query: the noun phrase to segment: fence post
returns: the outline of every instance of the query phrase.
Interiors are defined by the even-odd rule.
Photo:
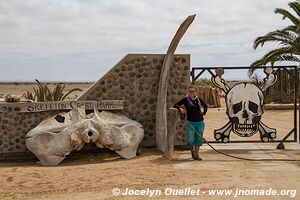
[[[168,111],[167,116],[168,114],[167,123],[167,135],[165,143],[164,157],[169,160],[173,159],[172,158],[172,154],[174,149],[174,144],[176,133],[176,128],[177,122],[179,115],[177,109],[173,108],[169,108]]]

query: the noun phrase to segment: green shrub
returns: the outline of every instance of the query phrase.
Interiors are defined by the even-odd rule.
[[[65,85],[60,84],[56,84],[52,91],[50,90],[47,85],[40,82],[36,79],[35,80],[37,83],[38,88],[34,88],[33,86],[34,93],[30,92],[29,91],[24,94],[25,98],[32,100],[36,102],[53,101],[62,101],[70,94],[75,91],[83,91],[79,88],[75,88],[70,90],[70,91],[65,94],[64,93]]]

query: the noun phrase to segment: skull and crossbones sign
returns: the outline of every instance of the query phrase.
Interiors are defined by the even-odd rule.
[[[212,83],[217,87],[223,90],[226,94],[226,106],[227,108],[226,113],[229,119],[229,122],[221,128],[214,130],[214,137],[216,140],[220,140],[224,143],[230,142],[229,141],[230,132],[232,131],[239,136],[244,137],[249,137],[253,135],[258,131],[260,132],[260,137],[263,142],[267,142],[272,139],[276,138],[276,129],[269,127],[260,121],[261,117],[264,112],[263,107],[264,97],[263,92],[269,87],[275,83],[277,79],[277,77],[272,68],[269,67],[264,70],[266,77],[263,82],[259,87],[251,83],[244,83],[242,82],[235,85],[231,88],[227,85],[222,77],[225,71],[221,68],[216,69],[216,74],[212,78]]]

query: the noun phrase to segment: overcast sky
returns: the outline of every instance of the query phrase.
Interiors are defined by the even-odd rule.
[[[185,53],[191,55],[191,66],[247,66],[273,47],[267,46],[254,51],[252,47],[254,39],[271,31],[285,27],[289,23],[278,15],[273,13],[275,8],[283,8],[288,9],[289,0],[0,0],[0,81],[31,81],[35,79],[51,81],[96,81],[128,53],[165,53],[173,37],[179,26],[188,15],[196,14],[196,18],[180,42],[175,53]]]

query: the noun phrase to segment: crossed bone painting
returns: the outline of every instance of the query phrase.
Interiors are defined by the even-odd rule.
[[[264,100],[264,96],[263,92],[269,87],[273,85],[276,81],[277,77],[272,68],[269,67],[264,70],[266,77],[263,82],[259,87],[251,83],[239,83],[230,88],[222,77],[225,71],[221,68],[216,69],[216,75],[212,77],[212,81],[215,86],[221,89],[225,92],[226,104],[226,113],[229,119],[228,123],[219,129],[214,129],[214,137],[216,140],[220,140],[224,143],[229,142],[230,136],[231,131],[239,136],[244,137],[249,137],[253,135],[259,131],[261,140],[264,142],[267,142],[271,140],[276,138],[276,129],[269,127],[262,122],[261,123],[261,118],[264,112],[263,108]]]

